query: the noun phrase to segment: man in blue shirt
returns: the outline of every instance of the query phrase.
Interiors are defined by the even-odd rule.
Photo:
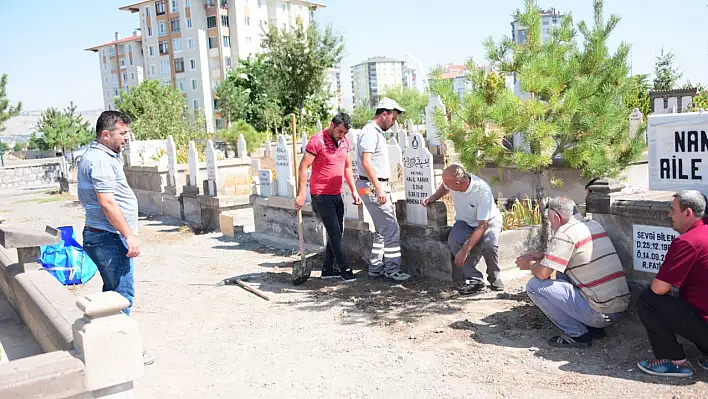
[[[77,183],[78,198],[85,210],[86,219],[83,234],[83,245],[86,252],[97,266],[103,280],[103,291],[114,291],[127,298],[130,304],[123,312],[129,316],[132,308],[134,296],[134,260],[140,253],[140,245],[136,236],[138,229],[138,205],[137,198],[128,184],[120,157],[120,153],[129,137],[131,120],[128,116],[118,111],[104,111],[98,118],[96,128],[97,135],[84,154],[78,166]],[[144,353],[144,364],[149,364],[155,361]]]

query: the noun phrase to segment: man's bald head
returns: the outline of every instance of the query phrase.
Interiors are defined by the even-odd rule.
[[[461,165],[453,164],[444,169],[442,176],[444,184],[450,189],[454,191],[466,191],[469,185],[470,181],[470,176]]]

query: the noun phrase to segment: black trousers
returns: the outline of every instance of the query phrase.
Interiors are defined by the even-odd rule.
[[[329,195],[321,194],[319,195],[311,195],[313,209],[322,221],[327,233],[327,243],[324,257],[323,270],[332,270],[335,260],[341,271],[349,268],[342,246],[344,207],[343,199],[341,195]]]
[[[704,355],[708,356],[708,324],[690,304],[679,298],[668,295],[658,295],[648,289],[641,294],[637,304],[641,321],[647,330],[650,343],[657,359],[681,360],[686,358],[683,347],[677,342],[676,335],[682,336],[695,344]]]

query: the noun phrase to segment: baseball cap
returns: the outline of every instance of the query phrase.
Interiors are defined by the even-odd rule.
[[[379,102],[376,107],[377,110],[381,109],[390,110],[395,110],[401,113],[405,112],[405,109],[399,105],[396,101],[390,98],[386,97],[383,97]]]

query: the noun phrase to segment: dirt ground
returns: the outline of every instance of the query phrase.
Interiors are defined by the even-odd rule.
[[[326,282],[315,278],[296,288],[290,282],[291,265],[298,258],[296,249],[267,247],[251,237],[252,215],[245,209],[242,214],[247,233],[230,240],[217,233],[196,235],[173,220],[154,218],[141,218],[142,253],[136,270],[136,301],[133,317],[139,322],[146,348],[157,356],[156,364],[145,368],[145,376],[136,383],[137,395],[144,398],[213,398],[217,397],[296,398],[569,398],[708,398],[708,372],[697,369],[693,378],[682,381],[648,377],[636,369],[636,360],[652,357],[646,335],[635,313],[630,311],[624,321],[608,330],[608,337],[585,350],[566,350],[549,347],[546,340],[557,332],[548,320],[531,304],[523,290],[529,275],[514,270],[502,273],[508,287],[505,293],[486,292],[472,297],[459,297],[452,284],[423,279],[400,285],[366,279],[364,271],[356,272],[363,278],[353,283]],[[69,199],[43,190],[0,192],[0,214],[11,223],[37,227],[75,225],[79,241],[84,212]],[[234,285],[219,285],[221,281],[238,276],[267,294],[272,299],[268,302]],[[100,291],[101,282],[98,274],[86,286],[70,287],[77,295]],[[699,356],[695,348],[689,346],[689,356]]]

